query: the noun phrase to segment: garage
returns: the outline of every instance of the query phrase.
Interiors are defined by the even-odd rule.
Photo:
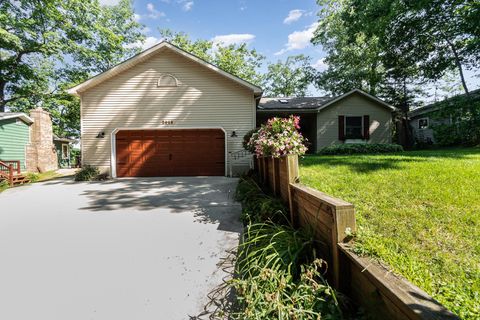
[[[115,141],[116,151],[116,172],[118,177],[144,177],[167,176],[225,176],[225,132],[220,129],[182,129],[170,130],[166,129],[148,130],[121,130],[116,133]]]

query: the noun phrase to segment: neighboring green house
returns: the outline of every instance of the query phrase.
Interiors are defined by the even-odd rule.
[[[19,160],[21,165],[21,170],[26,171],[26,152],[27,146],[30,142],[30,127],[33,123],[33,119],[23,113],[18,113],[2,112],[0,115],[0,160]]]
[[[75,141],[67,138],[61,138],[55,135],[53,137],[53,142],[55,146],[57,154],[58,160],[58,164],[59,168],[71,168],[72,162],[71,156],[70,153],[70,144],[74,142]]]
[[[20,161],[20,171],[41,172],[71,167],[70,150],[70,144],[75,141],[70,139],[58,137],[53,134],[51,118],[49,113],[40,108],[36,108],[30,112],[30,117],[23,113],[4,112],[0,113],[0,160],[7,161]]]

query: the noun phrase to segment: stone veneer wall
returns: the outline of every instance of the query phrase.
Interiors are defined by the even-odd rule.
[[[30,112],[30,116],[34,121],[31,127],[31,136],[30,143],[26,149],[26,167],[28,172],[43,172],[58,169],[58,163],[56,150],[53,141],[52,121],[48,112],[39,107]]]

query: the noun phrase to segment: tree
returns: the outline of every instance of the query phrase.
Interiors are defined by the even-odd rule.
[[[101,6],[97,0],[50,0],[46,1],[36,0],[0,1],[0,111],[4,111],[7,105],[10,110],[25,112],[40,105],[51,113],[53,120],[55,133],[62,135],[77,136],[79,128],[79,100],[65,92],[67,88],[85,80],[91,75],[105,70],[127,58],[139,50],[139,45],[144,38],[140,31],[142,26],[135,21],[130,0],[121,0],[117,6]]]
[[[215,65],[225,71],[241,78],[255,85],[262,85],[263,77],[259,71],[265,57],[260,54],[254,49],[249,49],[246,43],[226,45],[222,43],[215,43],[210,40],[204,40],[200,39],[193,41],[184,32],[174,32],[168,29],[160,30],[163,39],[184,50],[206,61]]]
[[[294,96],[298,97],[302,97],[306,95],[308,87],[315,75],[315,71],[311,64],[311,58],[303,55],[297,55],[293,56],[289,56],[285,61],[279,61],[268,65],[268,71],[265,77],[265,96],[273,96],[290,97]]]

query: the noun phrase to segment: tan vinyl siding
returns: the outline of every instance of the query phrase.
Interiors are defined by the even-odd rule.
[[[168,49],[164,48],[148,60],[141,63],[113,77],[81,94],[82,106],[81,110],[82,120],[82,150],[84,163],[101,167],[109,167],[111,154],[110,133],[117,128],[153,128],[222,127],[227,132],[227,151],[235,151],[242,150],[242,137],[246,132],[254,127],[255,115],[255,103],[253,91],[207,68]],[[171,74],[177,78],[179,87],[158,87],[157,82],[162,73]],[[174,125],[162,125],[161,120],[172,120]],[[105,139],[96,138],[97,134],[105,131]],[[230,138],[232,130],[236,130],[238,137]],[[243,164],[248,165],[247,160]]]
[[[344,143],[338,139],[338,115],[353,116],[360,116],[369,115],[370,119],[370,138],[367,143],[391,143],[392,131],[392,111],[369,99],[357,93],[355,93],[347,97],[319,112],[317,119],[317,150],[323,147],[335,144],[339,144]]]

